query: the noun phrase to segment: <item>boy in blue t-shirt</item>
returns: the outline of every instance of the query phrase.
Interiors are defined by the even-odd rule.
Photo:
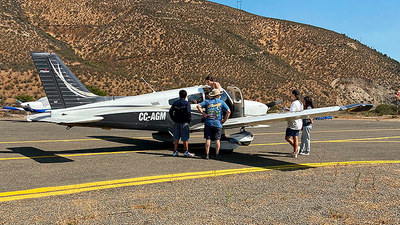
[[[205,119],[204,137],[206,140],[205,149],[206,147],[206,159],[209,159],[209,152],[211,141],[215,141],[216,153],[216,159],[220,159],[219,153],[220,147],[220,142],[222,130],[222,125],[229,117],[231,112],[229,108],[225,102],[219,99],[220,95],[220,91],[217,89],[213,89],[209,95],[211,99],[205,101],[198,105],[197,104],[197,108],[201,114],[202,113],[206,120]],[[223,117],[223,112],[226,112],[224,119]],[[205,112],[204,112],[202,108],[205,108]]]

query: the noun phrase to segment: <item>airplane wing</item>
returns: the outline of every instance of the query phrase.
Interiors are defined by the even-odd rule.
[[[252,116],[235,118],[229,119],[223,124],[224,128],[228,128],[247,127],[256,126],[264,124],[268,124],[277,122],[286,121],[290,119],[302,119],[313,118],[322,116],[331,115],[338,112],[347,111],[355,112],[364,111],[371,109],[374,106],[370,104],[351,104],[353,105],[338,106],[319,108],[311,109],[300,111],[295,112],[275,113],[267,114],[259,116]],[[201,126],[196,126],[190,127],[192,131],[200,130],[205,127],[201,124]]]

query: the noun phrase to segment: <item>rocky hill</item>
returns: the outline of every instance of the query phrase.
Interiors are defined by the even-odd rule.
[[[29,51],[45,51],[56,52],[85,85],[94,85],[106,91],[110,95],[135,95],[151,91],[140,78],[144,77],[158,90],[196,85],[204,83],[204,77],[208,75],[214,76],[224,86],[233,84],[241,88],[248,99],[266,102],[277,99],[289,100],[290,89],[299,88],[303,95],[312,95],[316,100],[318,106],[359,102],[386,103],[393,101],[394,92],[400,88],[400,63],[342,34],[312,26],[286,21],[258,16],[236,9],[201,0],[44,0],[40,1],[26,0],[2,0],[0,8],[0,97],[3,104],[13,102],[16,95],[25,94],[32,95],[37,98],[44,95],[40,82],[30,58]]]

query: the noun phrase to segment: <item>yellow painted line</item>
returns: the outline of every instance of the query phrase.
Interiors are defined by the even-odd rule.
[[[364,143],[362,142],[367,143],[400,143],[400,141],[350,141],[348,142],[359,143]]]
[[[361,132],[378,131],[400,131],[400,128],[396,128],[390,129],[383,128],[381,129],[372,129],[354,130],[336,130],[318,131],[312,131],[312,133],[335,133],[352,132]],[[282,132],[268,133],[269,132],[262,133],[258,133],[252,134],[256,136],[261,135],[275,135],[275,134],[279,135],[283,135],[285,134],[284,129]]]
[[[368,138],[352,139],[335,140],[323,141],[312,141],[312,143],[323,143],[340,142],[345,142],[362,141],[369,141],[376,140],[393,139],[399,139],[400,137],[400,136],[393,136],[389,137],[380,137]]]
[[[104,138],[105,139],[97,138],[75,139],[71,139],[49,140],[39,140],[17,141],[6,141],[0,142],[0,144],[12,144],[33,143],[46,143],[67,142],[75,142],[92,141],[113,140],[117,140],[133,138],[138,139],[152,139],[152,137],[147,136],[145,137],[126,137]],[[313,133],[332,133],[351,132],[358,132],[379,131],[399,131],[400,129],[365,129],[363,130],[339,130],[317,131],[313,131]],[[284,135],[284,131],[276,133],[254,133],[252,134],[256,136],[265,135],[273,135],[277,134],[280,135]],[[201,135],[191,135],[191,137],[204,137]]]
[[[283,170],[303,168],[333,166],[350,165],[373,164],[396,164],[400,163],[400,160],[392,160],[390,161],[359,161],[337,162],[316,163],[296,164],[292,164],[276,166],[257,167],[236,169],[220,170],[211,171],[193,172],[174,174],[160,175],[116,180],[113,180],[79,184],[51,187],[47,187],[24,190],[0,193],[0,202],[37,198],[78,193],[96,190],[100,190],[121,187],[142,185],[160,183],[184,180],[212,177],[222,176],[236,174],[252,173],[257,172],[273,170]]]
[[[388,142],[399,142],[397,141],[374,141],[376,140],[395,139],[400,139],[400,136],[394,136],[390,137],[380,137],[372,138],[354,139],[350,139],[334,140],[316,141],[311,141],[311,143],[332,143],[351,142],[367,142],[365,141],[372,142],[383,142],[381,143]],[[269,143],[253,144],[248,145],[250,146],[264,146],[283,145],[288,143],[286,142],[280,142],[278,143]]]

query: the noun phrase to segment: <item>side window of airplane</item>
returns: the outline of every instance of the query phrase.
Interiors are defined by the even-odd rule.
[[[190,104],[198,104],[202,102],[203,102],[203,95],[200,93],[196,93],[198,94],[194,94],[190,95],[187,97]],[[176,101],[180,99],[178,98],[173,98],[168,101],[170,106],[171,105]]]
[[[201,93],[197,93],[197,94],[190,95],[188,96],[188,100],[190,104],[198,104],[202,102],[203,102],[203,95]]]

